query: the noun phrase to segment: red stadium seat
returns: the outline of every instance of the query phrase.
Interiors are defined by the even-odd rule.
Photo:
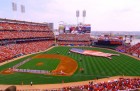
[[[0,51],[0,62],[2,62],[11,59],[15,57],[17,57],[17,55],[24,55],[41,51],[43,51],[48,48],[54,44],[54,35],[52,31],[51,31],[47,25],[41,24],[32,23],[20,21],[12,23],[10,22],[11,20],[4,22],[0,22]],[[22,39],[22,42],[18,43],[13,42],[11,41],[15,41],[19,40]],[[46,41],[45,41],[40,38],[47,38]],[[33,39],[37,39],[37,41],[33,41]],[[27,42],[23,40],[27,40],[28,38],[28,42]]]

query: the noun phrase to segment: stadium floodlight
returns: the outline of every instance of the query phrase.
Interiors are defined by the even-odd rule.
[[[17,11],[17,4],[14,2],[12,2],[12,9],[13,11]]]
[[[25,6],[23,5],[21,5],[21,13],[25,13]]]
[[[87,10],[83,10],[83,25],[85,23],[86,11]]]
[[[76,12],[77,22],[77,26],[78,24],[78,18],[80,15],[80,13],[78,9]]]
[[[86,17],[86,10],[83,10],[83,17]]]
[[[79,10],[77,10],[76,13],[76,17],[78,18],[80,14]]]

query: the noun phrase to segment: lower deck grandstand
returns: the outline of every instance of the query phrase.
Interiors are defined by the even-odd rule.
[[[47,24],[39,23],[28,22],[15,20],[5,19],[1,19],[0,22],[0,55],[0,62],[3,62],[10,59],[24,55],[25,55],[41,51],[43,51],[48,48],[52,46],[54,43],[54,35],[52,31],[50,30],[48,25]]]
[[[60,45],[64,45],[77,46],[89,46],[91,43],[90,39],[90,35],[88,34],[60,34],[57,38],[57,44]]]
[[[18,43],[14,44],[9,44],[4,46],[0,46],[0,51],[1,49],[0,54],[0,62],[3,62],[10,59],[25,55],[34,53],[38,52],[43,51],[50,47],[54,44],[54,41],[50,40],[51,41],[38,41],[26,42],[20,43],[16,44]]]

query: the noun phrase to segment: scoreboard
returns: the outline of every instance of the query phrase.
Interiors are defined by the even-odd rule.
[[[82,24],[78,25],[65,25],[61,26],[63,25],[59,26],[59,30],[60,32],[58,33],[62,34],[65,33],[69,33],[76,34],[74,33],[78,34],[82,34],[81,33],[83,34],[86,33],[90,33],[91,31],[91,25],[89,24]]]

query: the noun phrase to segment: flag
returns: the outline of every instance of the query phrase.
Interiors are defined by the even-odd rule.
[[[96,56],[105,57],[111,59],[111,55],[112,56],[114,55],[119,56],[119,54],[105,53],[100,51],[94,50],[84,50],[76,48],[73,48],[69,51],[73,52],[86,55]]]

